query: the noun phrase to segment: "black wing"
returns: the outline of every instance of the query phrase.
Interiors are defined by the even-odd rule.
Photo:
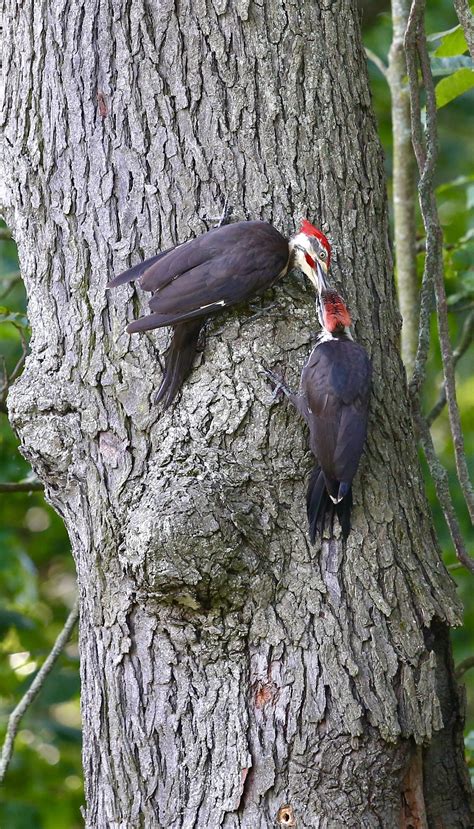
[[[271,225],[264,222],[240,222],[221,227],[168,251],[150,264],[141,274],[140,284],[143,289],[154,293],[150,303],[151,314],[132,323],[128,328],[130,332],[150,329],[203,317],[245,300],[269,287],[286,269],[289,257],[288,241]],[[125,273],[112,281],[112,285],[121,284],[126,280]]]

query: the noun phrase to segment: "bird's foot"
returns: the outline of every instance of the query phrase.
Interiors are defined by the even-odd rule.
[[[260,365],[263,373],[267,378],[273,387],[272,401],[283,395],[290,399],[294,398],[295,394],[287,385],[284,379],[278,375],[262,363]]]
[[[253,321],[263,316],[266,316],[273,309],[279,306],[279,302],[274,302],[262,307],[255,306],[250,304],[249,306],[250,310],[254,312],[251,316],[242,319],[241,325],[244,325]]]
[[[218,228],[224,225],[229,223],[233,210],[233,206],[231,205],[226,197],[224,201],[224,205],[220,216],[206,216],[202,217],[204,221],[209,222],[216,222],[211,226],[214,228]]]

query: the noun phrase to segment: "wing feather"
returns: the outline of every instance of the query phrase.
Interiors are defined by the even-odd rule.
[[[311,415],[309,420],[311,448],[329,480],[351,482],[357,469],[366,439],[371,373],[370,361],[363,347],[349,340],[336,340],[317,345],[302,372],[302,391],[306,398]]]

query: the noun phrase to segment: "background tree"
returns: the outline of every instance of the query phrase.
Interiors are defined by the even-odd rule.
[[[130,19],[118,10],[113,18],[85,3],[73,10],[56,7],[45,27],[27,3],[9,43],[6,109],[7,217],[14,230],[29,291],[34,338],[25,374],[11,396],[13,416],[27,454],[68,526],[77,563],[82,606],[82,661],[88,825],[176,820],[176,802],[183,810],[182,824],[267,826],[277,818],[309,826],[339,817],[343,824],[394,825],[402,809],[423,811],[408,795],[421,786],[420,757],[411,740],[438,735],[425,755],[426,807],[430,818],[452,809],[459,826],[469,824],[456,745],[460,723],[451,675],[444,622],[456,621],[456,601],[440,565],[421,489],[396,340],[397,324],[388,251],[381,158],[369,105],[363,56],[354,9],[344,2],[328,10],[279,6],[192,9],[152,11],[138,3]],[[314,317],[312,302],[296,281],[276,290],[279,306],[266,316],[232,316],[213,325],[204,362],[175,410],[163,416],[149,405],[157,379],[155,344],[165,345],[160,334],[131,344],[124,332],[126,303],[109,320],[103,288],[108,275],[125,267],[129,251],[151,254],[157,246],[204,229],[200,216],[211,214],[227,194],[238,218],[262,216],[288,232],[299,213],[321,217],[338,247],[335,271],[353,310],[359,338],[371,349],[376,373],[370,440],[359,492],[357,527],[344,553],[337,540],[309,550],[303,530],[304,440],[299,422],[283,407],[269,407],[270,395],[258,373],[259,360],[292,362],[295,377],[309,349]],[[440,803],[430,784],[440,749],[452,759],[451,803]],[[310,31],[325,43],[321,51],[307,38]],[[440,732],[441,715],[455,727]]]

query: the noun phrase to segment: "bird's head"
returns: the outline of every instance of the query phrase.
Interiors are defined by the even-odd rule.
[[[331,288],[325,289],[318,293],[317,304],[318,315],[321,326],[331,335],[339,335],[345,333],[350,335],[349,328],[351,324],[351,318],[347,307],[344,301],[338,292]]]
[[[292,266],[297,267],[307,276],[319,293],[323,290],[328,288],[327,277],[331,255],[331,247],[325,235],[307,220],[303,219],[298,233],[290,239],[289,245],[292,258]]]

